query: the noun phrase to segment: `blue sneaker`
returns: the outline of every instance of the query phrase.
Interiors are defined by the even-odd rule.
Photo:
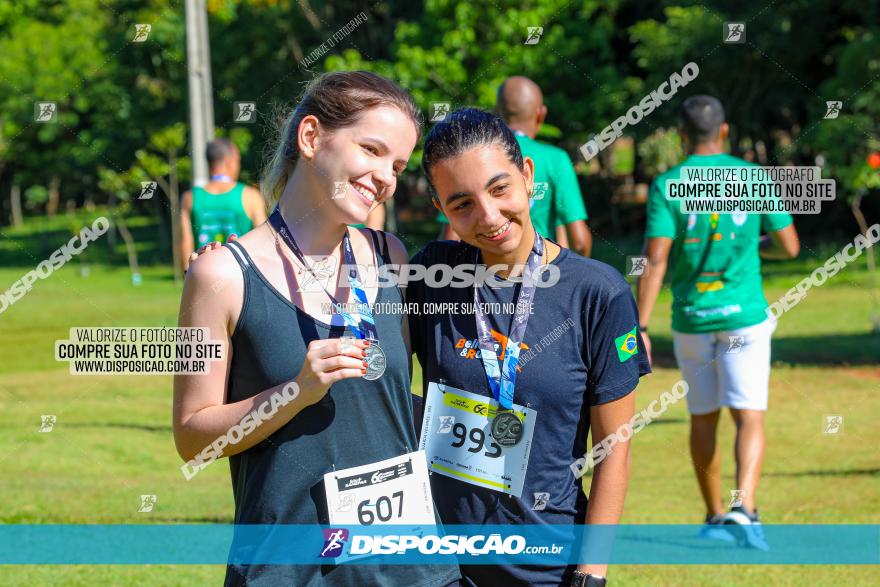
[[[769,546],[766,540],[758,514],[757,509],[752,513],[748,513],[743,507],[739,506],[731,509],[722,519],[722,523],[727,526],[733,531],[738,542],[742,546],[746,546],[764,551],[769,551]]]
[[[704,539],[720,540],[726,542],[735,542],[735,537],[724,525],[723,520],[723,516],[718,514],[707,515],[703,526],[696,537]]]

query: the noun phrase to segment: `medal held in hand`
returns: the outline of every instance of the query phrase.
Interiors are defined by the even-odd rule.
[[[505,350],[503,365],[499,366],[488,317],[482,310],[482,302],[478,287],[474,287],[474,302],[481,361],[484,367],[490,389],[499,406],[496,415],[491,424],[491,434],[499,446],[509,448],[517,445],[523,437],[524,431],[523,423],[513,412],[514,388],[521,344],[529,318],[529,312],[536,287],[532,279],[523,279],[516,302],[516,307]],[[527,270],[530,277],[535,275],[542,259],[544,245],[542,237],[536,231],[533,248],[527,262]],[[480,261],[478,250],[476,262]]]
[[[375,340],[370,340],[370,344],[363,350],[366,354],[365,360],[367,365],[367,371],[362,377],[368,380],[373,380],[377,379],[383,375],[386,367],[386,355],[379,345]],[[352,343],[357,339],[349,336],[343,336],[340,350],[341,354],[348,354],[356,352],[359,349]]]
[[[382,376],[386,367],[386,357],[383,351],[377,342],[373,341],[370,345],[366,347],[366,354],[367,370],[363,378],[369,380],[375,380]]]
[[[370,345],[366,347],[366,353],[367,371],[363,378],[369,380],[375,380],[383,375],[386,367],[386,356],[379,344],[379,338],[373,317],[372,310],[358,275],[356,262],[347,230],[342,239],[343,262],[345,266],[349,269],[347,277],[357,304],[359,318],[355,318],[352,314],[344,310],[346,305],[341,303],[329,292],[325,289],[326,294],[334,304],[347,325],[358,339],[370,339]],[[309,268],[304,256],[281,215],[280,210],[277,206],[269,218],[270,224],[304,267]]]

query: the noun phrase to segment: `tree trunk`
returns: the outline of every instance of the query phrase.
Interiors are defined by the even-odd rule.
[[[170,214],[165,214],[170,205],[152,200],[148,200],[149,205],[153,206],[158,217],[159,221],[156,227],[156,242],[159,243],[158,252],[160,256],[165,255],[165,245],[172,246],[171,241],[171,231]],[[169,192],[168,183],[164,177],[154,178],[166,199]],[[169,251],[172,255],[174,251]]]
[[[60,178],[57,176],[52,176],[49,184],[48,191],[47,214],[50,217],[55,216],[59,208],[60,196]]]
[[[610,145],[609,147],[601,151],[598,155],[600,166],[599,176],[608,179],[613,178],[612,152],[612,148]]]
[[[872,302],[872,313],[871,317],[873,333],[880,333],[880,312],[878,312],[878,303],[876,281],[876,271],[873,247],[870,246],[865,249],[866,258],[869,274],[869,291]],[[868,225],[860,207],[864,195],[867,190],[861,189],[857,193],[851,204],[851,209],[859,226],[860,231],[863,235],[867,236]]]
[[[177,162],[176,154],[169,152],[169,157],[170,169],[168,185],[168,195],[170,203],[171,222],[172,230],[173,263],[175,283],[179,283],[183,276],[182,269],[180,244],[182,239],[182,230],[180,222],[180,210]]]
[[[10,190],[11,210],[11,219],[13,227],[19,227],[23,225],[23,221],[21,199],[21,188],[14,177],[13,179],[13,183]]]
[[[117,203],[117,198],[115,194],[111,193],[108,197],[108,212],[107,216],[109,217],[111,225],[107,235],[107,243],[112,255],[112,252],[115,251],[116,243],[116,230],[113,229],[115,225],[116,217],[118,214],[116,203]]]
[[[133,282],[139,280],[139,269],[137,256],[134,239],[125,222],[123,217],[120,213],[115,219],[118,230],[125,244],[129,264],[132,276]]]
[[[0,160],[0,179],[2,179],[4,169],[5,169],[7,162],[1,159]],[[0,227],[3,223],[3,217],[1,212],[0,214]],[[0,134],[0,147],[2,147],[2,134]],[[0,124],[2,124],[2,119],[0,119]],[[4,204],[3,208],[5,209],[6,207]]]
[[[641,158],[638,151],[638,147],[639,143],[637,138],[633,137],[632,145],[633,151],[633,167],[631,175],[635,184],[643,183],[645,180],[645,175],[643,172],[641,162]]]

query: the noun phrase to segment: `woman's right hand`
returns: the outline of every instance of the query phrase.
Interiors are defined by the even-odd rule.
[[[368,339],[341,338],[314,340],[309,344],[302,368],[295,381],[299,385],[302,397],[310,405],[317,403],[325,396],[332,384],[343,379],[362,377],[366,372],[366,349],[371,343]]]

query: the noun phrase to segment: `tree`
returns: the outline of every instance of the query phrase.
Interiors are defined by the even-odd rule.
[[[880,150],[880,76],[880,63],[876,60],[880,51],[880,26],[850,30],[847,34],[849,42],[836,52],[837,72],[822,85],[822,95],[839,97],[843,104],[842,112],[835,119],[823,120],[814,126],[814,131],[804,142],[806,147],[818,153],[831,176],[837,179],[837,199],[848,203],[862,234],[866,234],[869,226],[862,208],[866,198],[872,198],[875,208],[880,194],[880,173],[868,163],[870,155]],[[873,295],[872,328],[875,333],[880,333],[880,306],[878,302],[876,268],[873,246],[865,251]],[[817,108],[814,114],[818,118],[823,115],[825,108]]]
[[[134,239],[127,225],[126,218],[131,211],[131,204],[132,188],[134,181],[129,173],[120,173],[105,167],[98,168],[99,178],[98,186],[111,197],[108,203],[111,220],[121,235],[125,246],[133,284],[138,286],[141,281],[136,247]]]
[[[97,97],[107,90],[106,83],[113,73],[112,63],[106,63],[104,29],[108,16],[95,0],[75,0],[69,3],[49,5],[33,2],[23,2],[20,10],[8,6],[0,15],[0,50],[4,57],[0,64],[0,78],[7,87],[0,95],[0,110],[4,113],[0,122],[0,173],[12,162],[11,169],[18,179],[49,186],[48,211],[53,214],[61,202],[62,176],[67,181],[80,181],[84,170],[94,169],[104,139],[88,127],[90,111],[113,104],[106,96]],[[56,121],[45,124],[35,122],[36,102],[54,102],[57,106]],[[19,183],[13,178],[13,187]]]
[[[172,239],[172,259],[175,279],[178,283],[182,278],[180,251],[181,234],[180,217],[180,180],[188,180],[190,172],[190,158],[181,153],[187,145],[187,132],[185,123],[177,123],[151,134],[147,148],[139,149],[135,154],[135,162],[130,173],[132,178],[137,184],[139,193],[140,182],[156,181],[168,200]]]

